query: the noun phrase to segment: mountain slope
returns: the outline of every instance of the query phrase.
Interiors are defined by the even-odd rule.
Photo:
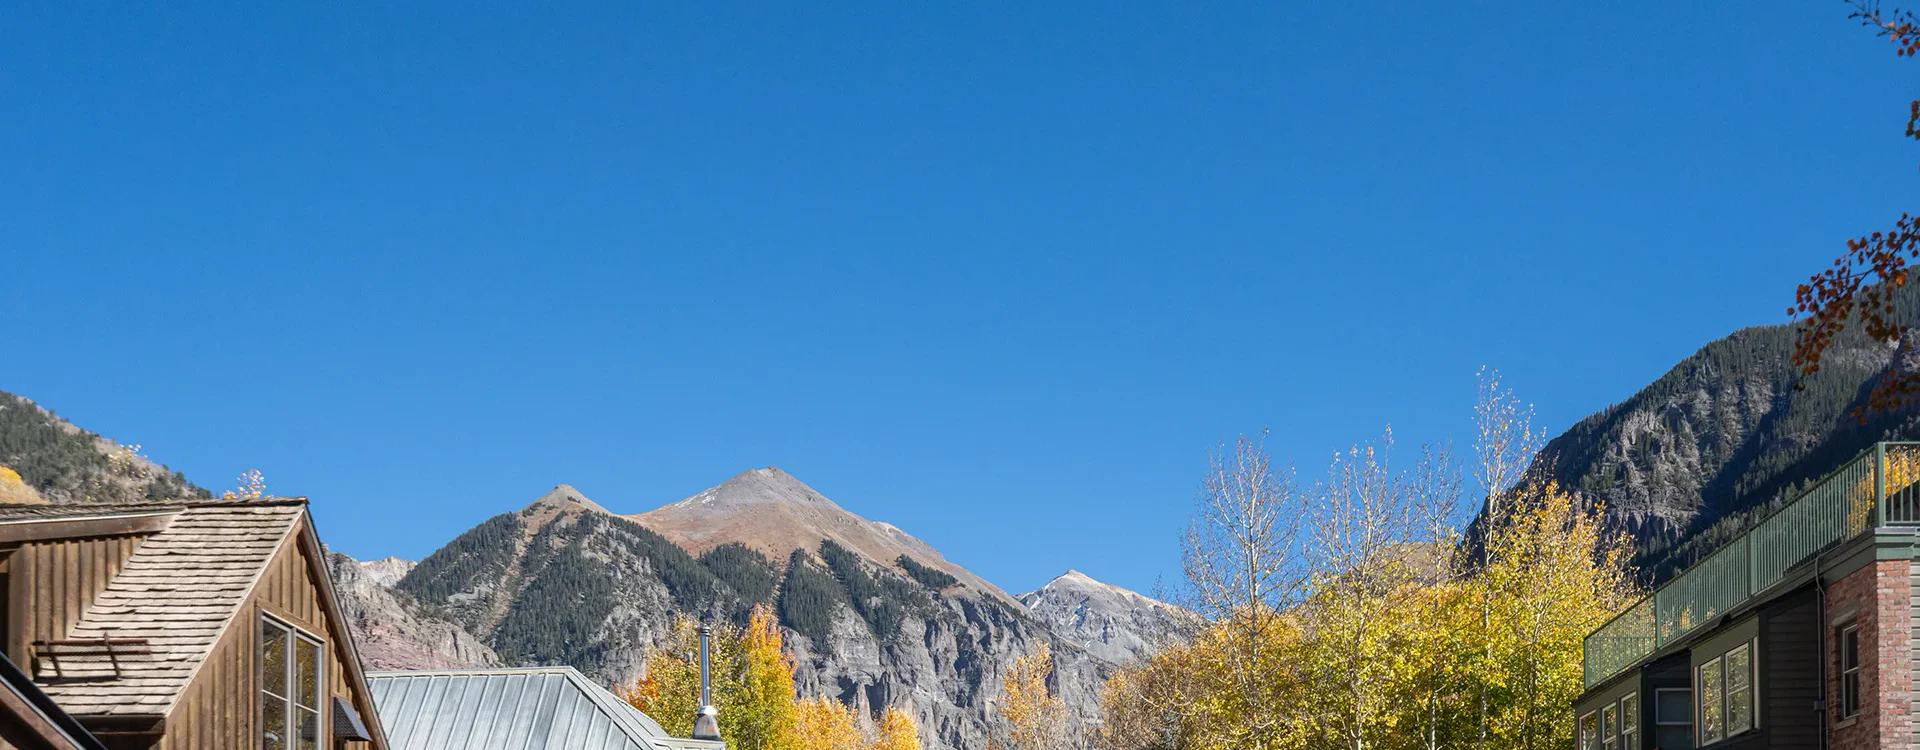
[[[1604,503],[1609,523],[1634,537],[1639,561],[1651,580],[1661,580],[1740,531],[1768,508],[1792,498],[1799,490],[1879,440],[1910,438],[1918,434],[1911,414],[1872,414],[1864,426],[1851,416],[1897,353],[1850,331],[1839,337],[1816,375],[1800,376],[1789,361],[1794,335],[1791,325],[1749,327],[1706,345],[1629,398],[1583,420],[1547,444],[1534,465],[1589,500]],[[1920,291],[1903,290],[1897,308],[1920,324]]]
[[[1072,641],[1097,657],[1116,664],[1130,666],[1148,657],[1155,651],[1180,637],[1198,621],[1197,616],[1185,610],[1120,587],[1100,582],[1073,569],[1035,590],[1021,595],[1019,599],[1033,617],[1048,625],[1057,636]]]

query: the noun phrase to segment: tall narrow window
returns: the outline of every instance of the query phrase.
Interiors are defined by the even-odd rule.
[[[1723,690],[1722,659],[1716,658],[1703,663],[1699,668],[1697,682],[1698,707],[1698,729],[1702,745],[1717,741],[1725,737],[1724,695]]]
[[[271,618],[262,618],[260,622],[261,750],[319,750],[321,743],[322,652],[318,641]]]
[[[1753,727],[1753,694],[1751,644],[1744,644],[1729,651],[1725,657],[1727,733],[1730,736],[1747,730]]]
[[[1603,750],[1619,750],[1618,737],[1618,715],[1617,704],[1611,703],[1603,707],[1601,721],[1602,744]]]
[[[1622,750],[1635,750],[1639,746],[1635,743],[1640,717],[1640,709],[1637,693],[1630,693],[1622,698],[1620,702],[1620,737]]]
[[[1848,623],[1840,628],[1837,639],[1838,652],[1840,693],[1840,715],[1843,719],[1858,715],[1860,706],[1859,647],[1858,627],[1856,623]]]
[[[1580,739],[1579,744],[1579,750],[1600,750],[1599,737],[1598,714],[1591,712],[1581,717],[1579,724]]]

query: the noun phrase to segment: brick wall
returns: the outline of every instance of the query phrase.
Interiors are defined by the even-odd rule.
[[[1889,560],[1864,567],[1828,587],[1826,593],[1829,618],[1842,617],[1852,611],[1858,625],[1861,655],[1861,711],[1852,719],[1841,720],[1839,703],[1838,644],[1833,632],[1834,622],[1828,622],[1828,714],[1833,720],[1830,739],[1830,750],[1863,750],[1914,747],[1911,700],[1914,659],[1911,649],[1913,605],[1909,560]]]

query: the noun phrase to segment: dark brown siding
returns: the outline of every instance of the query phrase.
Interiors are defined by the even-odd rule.
[[[28,664],[28,645],[34,640],[52,640],[66,638],[94,598],[100,594],[146,536],[142,534],[25,543],[9,558],[9,585],[18,592],[15,598],[20,616],[6,649],[18,664]]]
[[[321,583],[312,577],[310,562],[298,540],[305,531],[297,528],[266,568],[246,604],[219,641],[169,717],[167,734],[157,748],[167,750],[226,747],[241,748],[257,746],[257,660],[260,616],[272,615],[325,642],[327,657],[325,668],[329,695],[340,695],[361,708],[362,719],[370,723],[371,696],[356,695],[343,664],[349,653],[327,617],[321,602]],[[369,750],[368,743],[333,744],[330,739],[323,747],[341,746],[355,750]],[[322,726],[330,726],[329,706],[323,706]]]
[[[1821,636],[1817,594],[1810,589],[1783,598],[1768,605],[1762,617],[1759,686],[1762,700],[1760,723],[1771,748],[1810,748],[1819,746],[1821,732],[1820,715],[1815,709],[1819,702],[1820,662],[1819,640]]]

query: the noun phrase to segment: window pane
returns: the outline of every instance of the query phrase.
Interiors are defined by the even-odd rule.
[[[261,749],[266,750],[284,750],[289,747],[287,734],[288,706],[284,699],[280,699],[267,695],[262,695],[262,738]]]
[[[1725,665],[1727,684],[1727,733],[1731,734],[1747,730],[1752,727],[1751,651],[1749,647],[1744,645],[1729,652],[1725,658]]]
[[[294,746],[295,750],[317,750],[319,746],[319,728],[318,713],[303,707],[295,707],[297,725]]]
[[[1581,740],[1580,745],[1581,750],[1600,750],[1598,742],[1598,719],[1596,713],[1589,713],[1581,718],[1580,725]]]
[[[1638,704],[1638,694],[1629,694],[1621,699],[1620,706],[1620,713],[1621,731],[1623,735],[1637,730],[1640,710]]]
[[[1721,661],[1716,658],[1701,665],[1698,678],[1699,698],[1699,721],[1702,744],[1719,740],[1724,737],[1724,726]]]
[[[1617,714],[1617,708],[1614,704],[1603,707],[1601,721],[1603,738],[1610,740],[1616,736],[1618,731]]]
[[[1859,707],[1859,677],[1858,672],[1849,672],[1842,678],[1842,715],[1850,717],[1858,713]]]
[[[1692,712],[1691,691],[1683,689],[1663,689],[1656,692],[1656,723],[1668,725],[1690,725]]]
[[[288,630],[264,618],[261,622],[261,689],[283,697],[286,692],[287,642]]]
[[[297,693],[294,697],[299,705],[318,710],[321,691],[320,680],[320,650],[318,644],[303,638],[295,638],[295,643]]]
[[[1851,717],[1859,712],[1859,640],[1857,626],[1847,625],[1840,630],[1839,645],[1841,673],[1840,708],[1842,717]]]

